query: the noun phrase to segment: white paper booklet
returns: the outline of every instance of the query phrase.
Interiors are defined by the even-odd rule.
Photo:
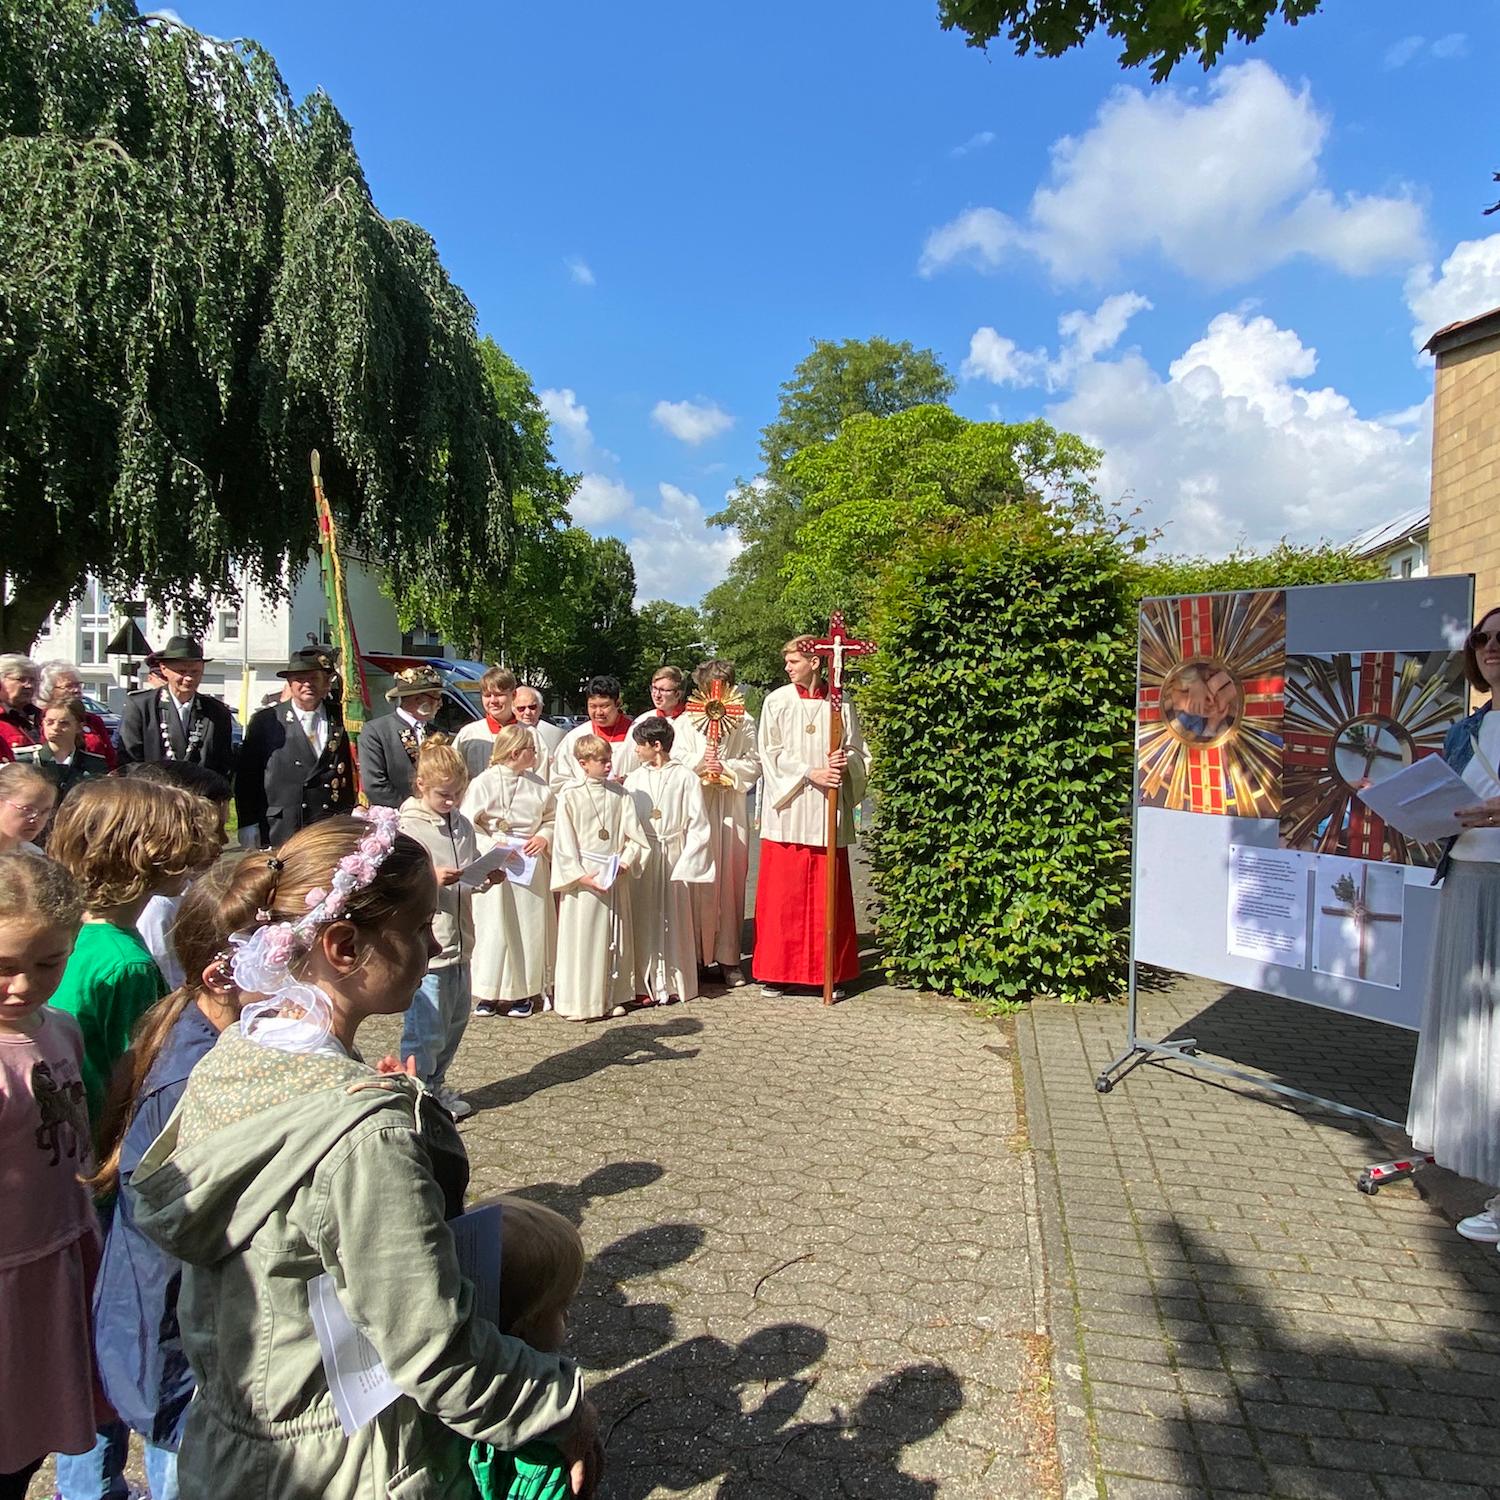
[[[1418,842],[1432,843],[1464,831],[1454,815],[1458,809],[1475,806],[1484,799],[1436,754],[1414,761],[1410,766],[1372,786],[1356,793],[1369,809],[1407,838]]]
[[[482,885],[496,869],[504,869],[507,880],[518,885],[530,886],[534,877],[537,863],[536,857],[522,853],[525,840],[500,839],[490,851],[464,868],[458,882],[461,889],[471,891]]]
[[[580,857],[585,863],[595,867],[593,872],[596,889],[607,890],[611,888],[618,876],[620,865],[618,854],[598,854],[582,851]]]

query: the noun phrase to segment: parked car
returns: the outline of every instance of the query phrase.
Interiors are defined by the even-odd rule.
[[[581,717],[566,715],[553,715],[548,718],[548,722],[565,731],[571,730],[584,721]]]
[[[396,672],[412,666],[432,666],[443,680],[443,703],[432,721],[435,728],[448,735],[454,734],[466,724],[483,716],[478,682],[488,668],[483,663],[464,660],[381,653],[361,654],[370,695],[372,715],[388,712],[391,708],[384,695],[394,679]]]

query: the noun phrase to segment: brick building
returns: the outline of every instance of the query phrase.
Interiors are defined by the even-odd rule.
[[[1429,553],[1431,571],[1436,575],[1471,572],[1475,575],[1476,608],[1482,612],[1500,603],[1500,526],[1496,508],[1500,505],[1500,307],[1479,316],[1445,326],[1433,335],[1425,347],[1436,358]]]

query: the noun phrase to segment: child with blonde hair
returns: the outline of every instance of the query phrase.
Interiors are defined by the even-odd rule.
[[[524,1198],[502,1194],[500,1309],[498,1327],[542,1353],[560,1353],[566,1338],[569,1309],[581,1285],[585,1267],[584,1245],[576,1228],[558,1212]],[[504,1453],[483,1442],[473,1444],[469,1463],[482,1500],[566,1500],[570,1493],[567,1472],[554,1449],[534,1442],[513,1453]]]
[[[48,1454],[89,1452],[105,1409],[96,1409],[89,1303],[99,1248],[97,1221],[81,1177],[91,1169],[90,1135],[82,1075],[83,1040],[75,1020],[47,1005],[61,978],[82,919],[83,901],[74,881],[59,865],[37,854],[0,853],[0,1161],[4,1161],[5,1211],[0,1217],[0,1328],[0,1500],[23,1500],[31,1477]]]
[[[459,808],[470,779],[463,759],[446,737],[433,732],[424,739],[416,762],[412,795],[400,807],[400,829],[421,844],[432,860],[438,885],[437,908],[433,924],[435,954],[404,1018],[400,1050],[403,1061],[410,1059],[416,1073],[456,1120],[472,1113],[470,1104],[445,1086],[445,1077],[468,1022],[471,1000],[471,963],[474,951],[473,894],[458,885],[463,869],[480,856],[473,824]]]
[[[584,779],[560,784],[551,888],[560,893],[554,1002],[557,1013],[574,1022],[624,1014],[635,997],[635,952],[631,891],[650,855],[651,845],[634,800],[619,782],[610,780],[612,750],[604,738],[586,734],[573,739],[570,748]]]
[[[12,762],[0,765],[0,854],[18,849],[37,854],[42,853],[39,842],[55,806],[58,794],[55,784],[33,766],[25,763]]]
[[[482,853],[503,841],[520,844],[521,852],[537,859],[533,879],[525,886],[504,880],[474,898],[475,946],[473,965],[474,1013],[480,1016],[530,1017],[551,992],[556,943],[556,912],[551,890],[551,850],[555,827],[555,799],[547,780],[538,770],[535,731],[521,724],[502,726],[494,736],[489,767],[471,782],[462,806],[478,832]]]

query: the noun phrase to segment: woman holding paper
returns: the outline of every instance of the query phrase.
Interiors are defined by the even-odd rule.
[[[222,928],[235,934],[230,960],[235,984],[247,998],[239,1019],[192,1071],[179,1106],[127,1185],[139,1229],[186,1266],[179,1310],[185,1350],[197,1383],[178,1456],[181,1494],[246,1499],[466,1496],[468,1446],[477,1439],[508,1451],[534,1439],[551,1443],[569,1466],[575,1492],[591,1490],[597,1422],[572,1362],[530,1349],[475,1312],[473,1286],[462,1276],[448,1219],[462,1211],[469,1166],[452,1119],[391,1058],[372,1068],[356,1050],[356,1034],[369,1018],[404,1012],[438,945],[432,934],[438,892],[431,859],[420,843],[398,831],[396,811],[375,808],[366,820],[338,815],[301,830],[271,854],[251,853],[237,867],[221,906]],[[368,1339],[398,1395],[352,1431],[340,1420],[310,1309],[310,1285],[326,1275],[350,1320]]]
[[[475,944],[472,974],[476,1016],[530,1017],[551,992],[556,946],[556,914],[552,895],[550,854],[555,824],[555,798],[546,780],[538,773],[534,731],[519,723],[501,727],[494,737],[489,768],[474,779],[464,797],[463,811],[478,830],[481,849],[487,852],[503,842],[536,860],[529,881],[505,880],[474,898]]]
[[[1446,845],[1435,878],[1443,881],[1434,946],[1434,961],[1420,1032],[1407,1129],[1418,1152],[1431,1153],[1440,1165],[1489,1185],[1500,1185],[1500,773],[1500,714],[1491,713],[1500,683],[1500,608],[1487,613],[1467,638],[1463,650],[1466,675],[1476,691],[1490,694],[1489,700],[1448,731],[1442,757],[1476,794],[1474,804],[1456,813],[1457,833]],[[1460,1222],[1459,1232],[1472,1240],[1500,1244],[1500,1199],[1496,1197],[1481,1212]]]

